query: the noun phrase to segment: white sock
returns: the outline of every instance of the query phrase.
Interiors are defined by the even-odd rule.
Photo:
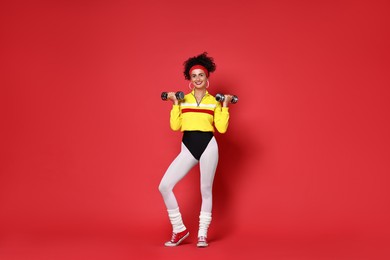
[[[202,236],[207,237],[207,235],[208,229],[212,219],[211,214],[212,213],[206,212],[201,211],[200,213],[199,220],[199,226],[198,237]]]
[[[183,223],[180,211],[179,212],[179,208],[178,208],[171,210],[166,210],[168,211],[168,215],[173,228],[173,231],[174,233],[178,233],[184,231],[186,228]]]

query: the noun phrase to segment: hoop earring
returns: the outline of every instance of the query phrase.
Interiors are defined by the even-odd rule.
[[[209,88],[209,84],[210,86],[209,80],[207,80],[207,84],[206,88]]]
[[[194,87],[191,88],[191,86],[192,82],[190,81],[188,86],[191,91],[192,89],[193,91]]]

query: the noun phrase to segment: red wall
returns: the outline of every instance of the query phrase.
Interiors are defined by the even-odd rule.
[[[388,1],[149,1],[84,1],[42,1],[33,4],[28,1],[16,1],[0,4],[1,40],[1,79],[0,228],[5,236],[25,232],[52,232],[106,229],[153,230],[159,242],[168,237],[170,230],[163,202],[157,187],[167,167],[180,150],[181,133],[170,131],[169,124],[170,103],[161,101],[159,96],[162,91],[189,91],[181,70],[184,59],[206,51],[216,60],[218,70],[211,75],[209,91],[213,94],[220,92],[237,94],[241,100],[230,108],[231,120],[227,134],[217,134],[220,151],[220,160],[214,185],[214,218],[209,236],[221,238],[237,235],[298,236],[327,234],[376,238],[389,235],[390,128],[389,117],[390,22]],[[200,205],[198,170],[194,169],[175,189],[185,221],[195,235]]]

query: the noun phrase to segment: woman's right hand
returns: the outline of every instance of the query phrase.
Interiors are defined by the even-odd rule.
[[[178,101],[176,97],[175,92],[168,92],[168,94],[167,98],[172,101],[174,105],[178,105],[179,102]]]

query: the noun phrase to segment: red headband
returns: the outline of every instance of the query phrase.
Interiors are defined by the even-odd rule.
[[[196,69],[200,69],[204,71],[207,77],[209,77],[209,73],[208,71],[204,66],[200,65],[195,65],[190,69],[189,73],[191,76],[191,72]]]

